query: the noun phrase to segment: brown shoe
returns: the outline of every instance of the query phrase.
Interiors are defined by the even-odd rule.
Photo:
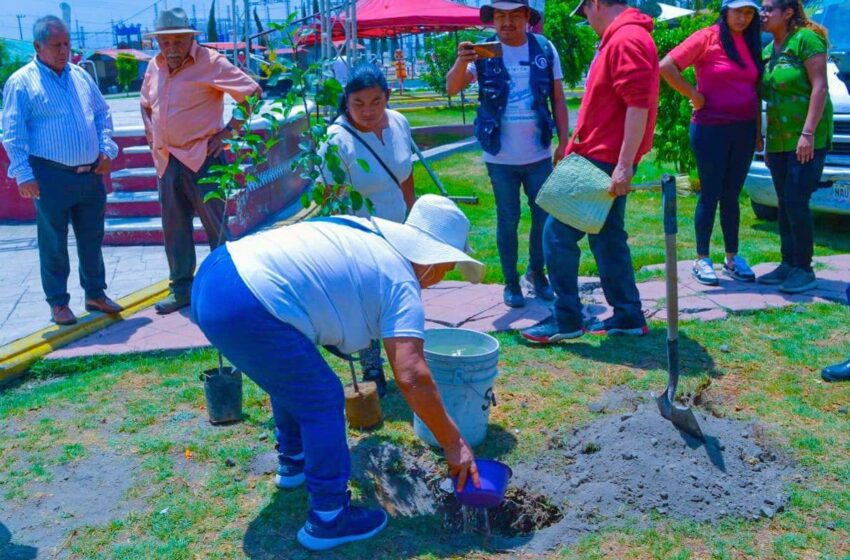
[[[71,325],[76,323],[77,319],[68,305],[53,305],[51,308],[51,320],[59,325]]]
[[[85,309],[88,311],[100,311],[109,314],[120,313],[124,308],[106,296],[96,299],[87,299],[85,302]]]

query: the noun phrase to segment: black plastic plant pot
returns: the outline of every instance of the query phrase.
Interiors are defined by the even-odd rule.
[[[242,376],[241,372],[231,367],[218,367],[204,371],[200,378],[204,383],[206,406],[210,423],[216,425],[238,422],[242,420]]]

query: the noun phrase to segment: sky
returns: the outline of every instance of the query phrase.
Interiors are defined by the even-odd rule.
[[[86,34],[86,48],[97,48],[112,46],[111,20],[118,21],[124,20],[128,24],[142,24],[142,30],[152,29],[155,16],[154,4],[158,4],[159,10],[181,6],[191,18],[193,4],[198,20],[206,20],[212,0],[67,0],[71,7],[71,41],[77,43],[76,27],[77,21]],[[0,0],[0,38],[20,38],[17,15],[26,16],[20,21],[24,40],[32,41],[32,27],[37,18],[51,14],[61,17],[60,0]],[[302,0],[250,0],[265,23],[267,6],[270,19],[283,19],[287,12],[287,3],[292,11],[300,8]],[[230,0],[215,0],[218,21],[226,19]],[[466,0],[465,4],[475,6],[486,2],[487,0]],[[531,4],[539,9],[543,8],[544,0],[532,0]],[[245,0],[237,0],[240,12]],[[303,0],[307,6],[312,5],[312,0]]]

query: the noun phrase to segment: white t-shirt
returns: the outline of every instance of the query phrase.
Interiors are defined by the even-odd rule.
[[[501,122],[501,150],[495,155],[485,152],[483,156],[484,162],[511,165],[523,165],[536,162],[552,156],[551,147],[543,147],[540,141],[540,133],[533,108],[533,96],[530,85],[529,47],[527,41],[523,46],[513,47],[502,43],[503,61],[510,77],[509,94],[506,110]],[[555,80],[563,80],[563,74],[558,52],[548,39],[553,55],[553,76]],[[477,80],[477,69],[474,63],[469,63],[468,69]],[[545,57],[542,64],[546,64]]]
[[[316,344],[335,346],[345,353],[351,353],[368,347],[371,340],[399,337],[424,338],[424,314],[419,285],[411,264],[379,235],[334,223],[309,221],[258,233],[226,244],[241,279],[271,314],[294,327]],[[371,222],[365,218],[345,217],[350,220],[376,231]]]
[[[349,171],[350,182],[359,193],[371,200],[375,208],[374,216],[401,223],[405,220],[407,209],[401,189],[377,160],[362,143],[339,125],[333,124],[328,129],[328,133],[333,135],[330,142],[339,146],[339,154]],[[345,116],[340,116],[338,120],[345,123],[361,137],[380,157],[400,183],[406,180],[412,173],[412,155],[410,126],[406,118],[400,113],[387,109],[388,125],[382,132],[382,142],[373,132],[365,133],[356,129]],[[369,171],[365,171],[357,164],[356,159],[362,159],[368,163]],[[364,217],[369,215],[365,206],[355,214]]]

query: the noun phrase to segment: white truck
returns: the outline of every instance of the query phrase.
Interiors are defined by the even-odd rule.
[[[827,70],[829,91],[834,110],[834,139],[832,148],[828,154],[818,190],[813,194],[810,205],[813,211],[850,215],[850,0],[824,0],[808,4],[811,18],[829,30],[830,50]],[[759,153],[755,156],[744,185],[749,195],[754,213],[760,219],[775,220],[777,215],[777,199],[770,174],[764,162],[764,155]]]

